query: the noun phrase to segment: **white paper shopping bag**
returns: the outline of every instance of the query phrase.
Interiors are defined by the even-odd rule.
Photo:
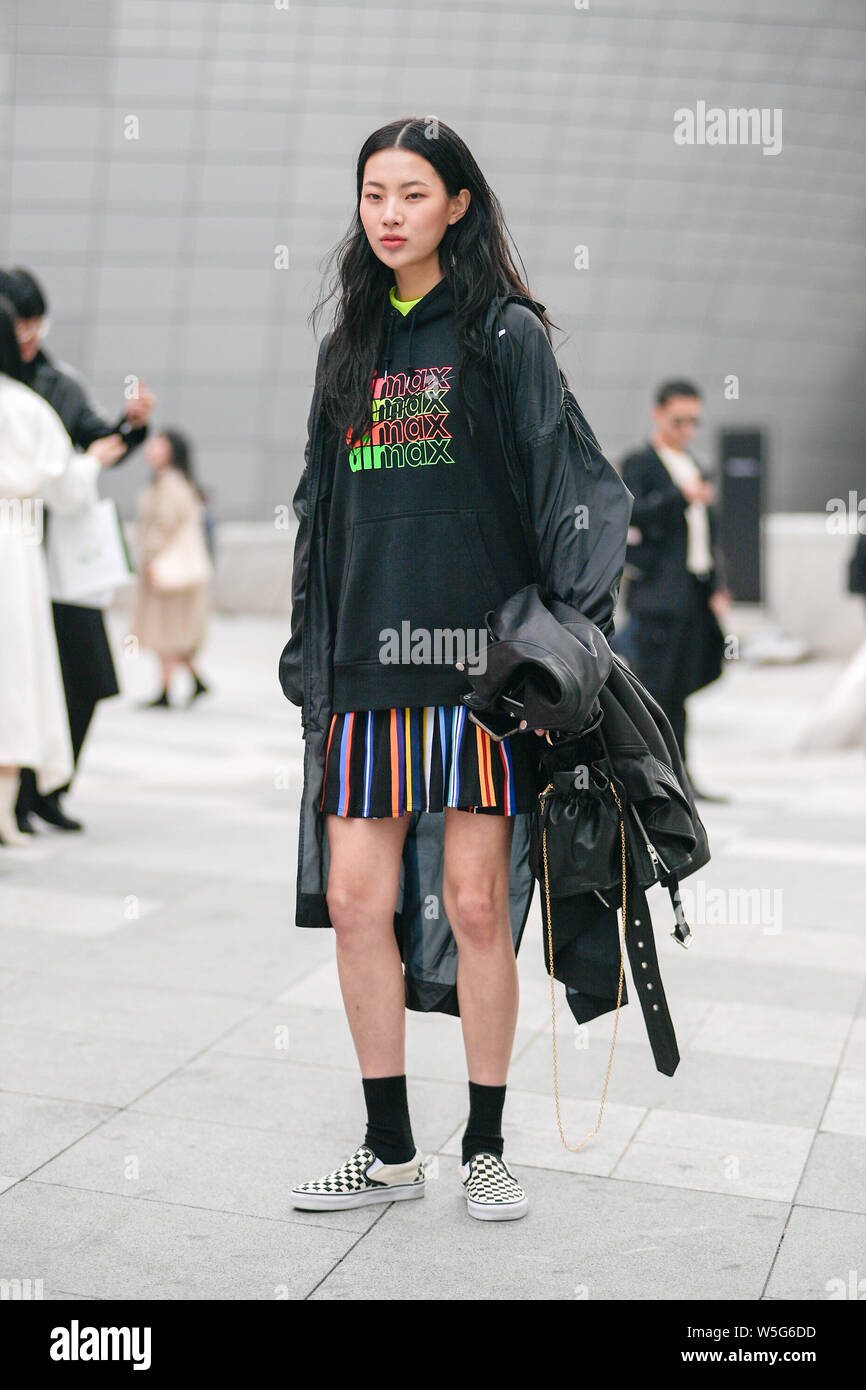
[[[64,515],[51,511],[47,537],[47,561],[51,598],[56,601],[102,607],[110,603],[115,589],[134,581],[135,575],[115,502],[109,498],[103,498],[83,512],[72,515]]]

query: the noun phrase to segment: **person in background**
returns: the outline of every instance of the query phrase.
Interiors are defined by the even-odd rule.
[[[47,299],[43,288],[30,271],[18,267],[11,271],[0,271],[0,291],[13,303],[16,316],[15,330],[23,362],[24,382],[54,408],[76,448],[86,451],[95,440],[119,433],[125,446],[113,462],[124,460],[146,438],[149,414],[155,399],[140,380],[138,395],[127,402],[120,418],[112,421],[91,404],[84,382],[70,365],[49,356],[42,345],[49,327]],[[73,770],[69,781],[46,796],[37,791],[33,769],[22,768],[16,810],[19,829],[27,834],[34,831],[32,814],[64,831],[82,830],[82,823],[66,815],[59,798],[69,790],[97,702],[120,693],[101,608],[52,602],[52,612],[63,680],[73,752]],[[50,512],[45,513],[45,531],[50,530]]]
[[[126,447],[117,433],[94,441],[85,453],[77,453],[57,413],[24,382],[25,371],[16,334],[16,308],[0,295],[0,596],[0,807],[0,844],[17,847],[31,843],[16,824],[15,808],[21,767],[26,764],[32,771],[38,796],[50,796],[72,773],[73,757],[57,643],[52,619],[45,556],[40,540],[45,504],[70,515],[96,501],[99,470],[113,464]]]
[[[669,718],[686,769],[686,698],[721,675],[725,639],[719,623],[731,601],[718,534],[714,489],[690,451],[691,440],[701,421],[701,398],[698,389],[687,380],[668,380],[658,388],[652,413],[653,431],[647,444],[624,457],[619,466],[622,478],[634,497],[625,573],[629,624],[614,644]],[[707,800],[725,800],[700,790],[691,781],[695,795]]]
[[[161,660],[162,690],[159,696],[145,704],[143,708],[170,707],[169,690],[175,666],[184,665],[195,680],[189,704],[208,691],[192,661],[205,636],[210,607],[210,578],[170,591],[160,591],[155,563],[182,529],[193,524],[201,530],[201,547],[206,557],[209,550],[204,531],[204,503],[206,499],[194,478],[189,442],[179,431],[165,428],[148,441],[145,454],[155,477],[141,496],[135,547],[140,571],[136,592],[132,628],[141,646],[155,651]],[[194,552],[196,536],[190,535],[189,550]],[[191,568],[197,563],[194,553],[188,556]]]

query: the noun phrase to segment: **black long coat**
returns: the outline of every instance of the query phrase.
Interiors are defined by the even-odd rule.
[[[85,710],[100,700],[120,693],[102,611],[98,608],[54,602],[52,606],[61,667],[68,707],[74,703]],[[128,448],[121,462],[146,438],[148,426],[131,429],[123,417],[114,423],[97,411],[89,401],[82,381],[68,364],[55,362],[41,348],[35,357],[27,384],[52,406],[61,419],[76,448],[85,450],[97,439],[119,432],[124,433]],[[45,509],[45,536],[50,531],[50,513]]]
[[[573,606],[608,635],[612,634],[614,610],[623,568],[632,495],[602,452],[576,401],[564,388],[560,371],[539,315],[544,306],[522,295],[508,295],[492,301],[484,327],[490,343],[493,391],[502,450],[538,581],[546,591]],[[333,622],[327,598],[326,528],[317,499],[327,494],[340,443],[326,425],[321,406],[320,369],[330,334],[321,343],[307,430],[306,463],[292,502],[298,523],[293,566],[291,635],[279,659],[279,680],[286,698],[301,708],[304,748],[303,786],[299,820],[295,921],[298,927],[331,927],[326,899],[329,853],[325,816],[320,812],[327,735],[332,711]],[[459,1015],[456,985],[457,947],[443,904],[444,814],[412,812],[403,851],[395,929],[405,970],[406,1004],[411,1009]],[[508,891],[513,944],[517,954],[531,903],[535,880],[529,864],[530,813],[515,815]],[[586,923],[604,917],[607,935],[616,937],[616,913],[586,894]],[[586,507],[587,526],[577,525],[578,509]]]

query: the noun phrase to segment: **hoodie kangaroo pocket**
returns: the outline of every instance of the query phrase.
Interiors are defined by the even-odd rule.
[[[485,632],[485,613],[503,598],[484,543],[476,510],[452,509],[415,515],[404,514],[354,523],[341,582],[337,616],[338,629],[334,655],[335,664],[378,663],[391,629],[403,642],[406,622],[413,633],[427,632],[435,645],[435,631],[452,631],[456,638],[443,637],[439,650],[448,664],[462,657],[456,646],[466,640],[466,651],[472,652],[465,631]]]

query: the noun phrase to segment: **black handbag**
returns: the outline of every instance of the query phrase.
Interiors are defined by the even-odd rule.
[[[580,892],[594,891],[607,902],[610,895],[621,889],[620,838],[620,810],[611,792],[611,774],[600,759],[593,759],[586,731],[583,735],[563,738],[554,742],[547,738],[540,754],[539,763],[545,786],[539,794],[539,807],[533,816],[530,829],[529,863],[535,877],[543,882],[542,835],[548,831],[547,856],[551,896],[567,897]],[[602,719],[600,709],[592,727],[596,728]]]
[[[615,769],[604,738],[602,711],[580,735],[551,740],[548,734],[538,760],[544,783],[530,829],[529,864],[534,875],[543,885],[547,876],[549,896],[564,897],[591,890],[608,906],[618,906],[624,890],[622,842],[632,890],[642,891],[659,882],[668,888],[676,922],[671,936],[686,947],[693,936],[684,916],[679,891],[679,871],[690,871],[699,840],[690,804],[672,769],[653,755],[648,774],[646,755],[633,769],[621,758],[619,775]],[[546,831],[546,866],[542,843]]]

